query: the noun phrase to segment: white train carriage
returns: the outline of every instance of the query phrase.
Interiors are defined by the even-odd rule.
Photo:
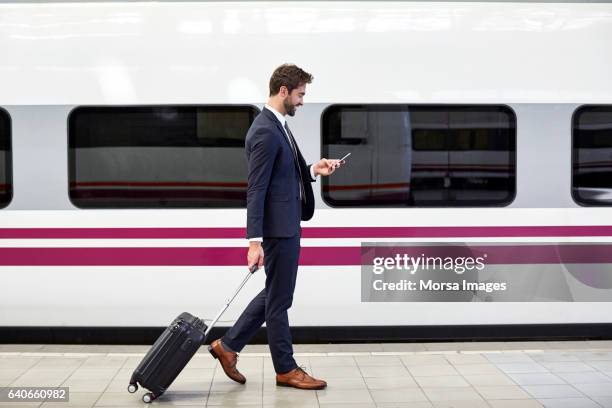
[[[373,339],[390,337],[382,328],[512,325],[612,324],[612,261],[609,257],[612,233],[610,154],[612,147],[612,54],[608,52],[612,29],[612,4],[597,2],[294,2],[169,2],[0,3],[0,170],[0,327],[162,327],[182,309],[210,318],[245,272],[246,168],[243,148],[244,132],[267,98],[267,82],[274,67],[292,61],[315,75],[307,89],[306,104],[288,121],[307,160],[351,154],[346,166],[315,184],[315,219],[303,224],[301,267],[290,318],[293,327],[366,327]],[[391,297],[376,303],[362,297],[363,243],[394,243],[421,248],[440,246],[486,247],[501,260],[482,280],[502,276],[520,289],[511,296],[465,295],[455,299],[423,294],[416,299]],[[233,320],[263,284],[264,273],[258,273],[225,318]]]

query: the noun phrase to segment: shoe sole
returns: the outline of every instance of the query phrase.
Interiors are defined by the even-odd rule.
[[[220,361],[217,354],[216,353],[213,348],[212,345],[208,345],[208,350],[212,356],[216,359]],[[221,363],[221,366],[223,370],[227,376],[229,378],[236,382],[241,384],[245,384],[246,382],[246,378],[244,382],[236,380],[229,375]]]
[[[287,383],[284,383],[277,381],[276,384],[278,386],[294,388],[298,389],[309,390],[321,390],[326,388],[326,385],[318,386],[316,387],[306,388],[294,386]]]

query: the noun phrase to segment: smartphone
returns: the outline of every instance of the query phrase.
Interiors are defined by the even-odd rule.
[[[344,160],[349,156],[352,154],[350,152],[348,153],[343,157],[340,159],[339,160],[339,161],[343,161]]]

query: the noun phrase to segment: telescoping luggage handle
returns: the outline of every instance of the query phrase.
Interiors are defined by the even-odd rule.
[[[208,327],[205,332],[205,338],[207,337],[210,331],[214,326],[225,311],[229,306],[234,299],[238,294],[254,272],[258,271],[258,265],[256,264],[252,266],[234,294],[228,300],[224,306],[215,317],[211,323]]]

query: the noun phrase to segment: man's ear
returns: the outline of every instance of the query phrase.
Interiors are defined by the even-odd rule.
[[[283,85],[283,86],[280,87],[279,92],[280,96],[284,98],[289,94],[288,89],[287,87]]]

